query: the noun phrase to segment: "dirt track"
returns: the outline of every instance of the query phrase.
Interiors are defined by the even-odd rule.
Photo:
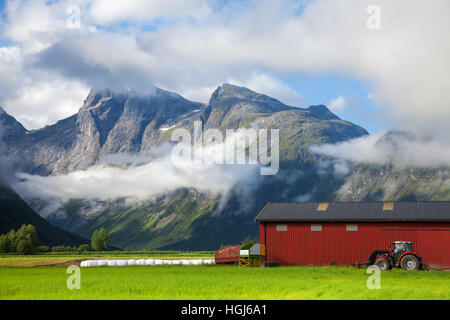
[[[60,267],[74,265],[80,266],[81,262],[85,260],[86,259],[83,259],[79,260],[71,260],[62,262],[52,263],[43,264],[37,265],[35,266],[49,266]]]

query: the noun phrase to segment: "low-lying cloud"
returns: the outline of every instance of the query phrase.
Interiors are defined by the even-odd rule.
[[[393,165],[402,168],[416,167],[427,168],[433,168],[446,167],[450,166],[450,146],[448,142],[425,137],[418,137],[412,134],[403,132],[386,132],[371,135],[336,144],[328,144],[312,146],[310,149],[314,153],[327,156],[354,163],[360,163],[378,165]]]
[[[173,165],[169,159],[162,160],[135,167],[130,167],[125,169],[103,165],[95,166],[83,171],[72,172],[66,175],[50,176],[39,176],[22,173],[18,174],[19,181],[15,182],[14,186],[24,198],[60,199],[64,202],[71,199],[104,200],[111,200],[119,198],[130,198],[140,200],[146,200],[154,196],[159,195],[182,188],[194,188],[201,191],[216,193],[225,193],[234,185],[251,178],[258,173],[244,166],[229,166],[225,167],[214,165],[196,165],[192,163]]]
[[[87,169],[56,176],[40,176],[23,173],[18,173],[11,185],[26,199],[45,199],[58,204],[56,208],[71,199],[77,199],[107,201],[122,198],[139,201],[150,200],[159,195],[163,195],[182,188],[193,188],[201,192],[213,194],[220,194],[222,202],[226,200],[231,189],[239,189],[238,194],[244,195],[250,193],[261,182],[260,166],[256,164],[234,164],[220,165],[213,161],[201,162],[180,157],[174,159],[173,146],[165,143],[161,146],[153,149],[144,154],[119,154],[109,155],[103,158],[102,163]],[[218,148],[227,148],[228,143],[206,145],[199,150],[205,159],[213,160],[218,152]],[[232,139],[239,137],[238,132]]]

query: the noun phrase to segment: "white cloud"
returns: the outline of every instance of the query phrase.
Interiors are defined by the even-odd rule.
[[[184,97],[192,101],[207,103],[211,97],[211,93],[217,88],[217,86],[205,87],[199,87],[195,88],[187,87],[184,86],[179,89],[181,89],[180,94]]]
[[[44,177],[19,174],[18,177],[24,180],[13,183],[14,187],[26,198],[35,198],[50,199],[55,198],[65,201],[75,198],[79,198],[91,200],[109,200],[123,197],[140,200],[145,200],[158,195],[181,188],[194,188],[200,191],[218,193],[226,193],[233,185],[246,178],[254,172],[243,167],[235,166],[226,170],[220,166],[215,166],[196,165],[192,163],[182,165],[173,165],[168,158],[139,166],[126,169],[104,166],[97,166],[84,171],[77,171],[65,175]]]
[[[449,143],[429,138],[419,138],[412,134],[401,132],[389,132],[375,134],[336,144],[328,144],[312,146],[311,151],[318,154],[329,156],[342,160],[358,163],[381,165],[394,165],[400,168],[420,167],[431,168],[447,167],[450,166],[450,147]],[[340,164],[335,170],[345,172],[347,169]]]
[[[199,18],[212,12],[208,4],[212,1],[198,0],[173,0],[169,1],[165,0],[129,0],[125,1],[121,0],[95,0],[90,7],[89,12],[94,22],[105,25],[125,20],[140,21],[151,21],[158,18],[167,18],[165,19],[184,17]]]
[[[334,99],[331,99],[328,106],[331,111],[335,113],[341,112],[345,110],[348,106],[348,102],[346,98],[344,96],[340,96]]]
[[[68,6],[67,1],[57,2],[47,5],[47,1],[41,0],[26,1],[12,0],[14,1],[7,1],[5,12],[6,11],[8,21],[4,26],[4,32],[3,36],[15,42],[20,44],[24,52],[32,54],[48,48],[52,43],[58,39],[59,35],[65,31],[66,27],[66,9]]]
[[[3,26],[2,38],[9,40],[14,44],[0,47],[0,103],[6,111],[17,118],[27,129],[36,129],[76,113],[88,93],[88,86],[77,79],[68,78],[50,70],[33,68],[32,64],[37,54],[48,48],[66,32],[65,24],[67,4],[63,2],[46,5],[46,1],[36,0],[38,1],[8,1],[5,10],[8,20]]]
[[[0,103],[7,112],[15,116],[27,129],[37,129],[66,117],[70,116],[77,112],[89,91],[89,87],[84,83],[78,80],[62,77],[57,73],[44,70],[38,70],[27,67],[27,57],[22,48],[18,46],[11,46],[7,47],[0,47]]]
[[[259,165],[222,165],[211,163],[197,163],[193,160],[172,157],[172,148],[168,145],[164,145],[143,156],[131,155],[114,155],[106,157],[104,163],[82,171],[76,171],[65,175],[49,176],[40,176],[18,173],[11,184],[25,199],[45,199],[60,205],[71,199],[100,200],[111,200],[119,198],[125,198],[138,201],[145,200],[182,188],[192,188],[204,192],[222,195],[222,202],[226,200],[231,188],[238,188],[241,195],[252,192],[261,180]],[[225,143],[219,144],[206,145],[200,150],[205,159],[215,160],[219,150],[229,146]],[[236,134],[231,139],[235,139],[240,135]]]
[[[237,80],[231,79],[229,81],[230,83],[246,87],[254,91],[268,95],[277,99],[284,103],[289,105],[298,107],[303,104],[305,100],[303,96],[299,93],[287,85],[282,82],[282,81],[267,73],[253,73],[249,78],[241,80],[235,79]]]
[[[450,86],[447,75],[449,69],[449,3],[442,1],[378,1],[382,14],[382,29],[377,31],[366,29],[366,9],[372,3],[368,1],[334,1],[320,0],[309,3],[300,17],[282,10],[283,5],[265,2],[253,3],[256,7],[251,10],[242,10],[230,16],[229,12],[215,15],[214,24],[186,25],[165,28],[150,38],[141,38],[147,51],[156,57],[164,57],[166,62],[183,61],[186,68],[201,76],[197,71],[204,68],[221,78],[224,69],[238,73],[244,70],[262,66],[269,70],[286,73],[305,72],[315,73],[336,72],[367,80],[372,84],[379,102],[387,106],[385,122],[408,128],[418,127],[429,132],[434,130],[436,121],[442,124],[448,123],[450,98],[443,88]],[[286,9],[289,2],[283,2]]]
[[[23,124],[27,129],[37,129],[49,124],[68,117],[76,113],[81,106],[84,99],[89,93],[90,88],[78,81],[51,81],[47,82],[39,82],[26,87],[19,88],[17,97],[5,100],[6,112],[13,114],[18,114],[17,120]],[[46,105],[46,109],[41,107]]]

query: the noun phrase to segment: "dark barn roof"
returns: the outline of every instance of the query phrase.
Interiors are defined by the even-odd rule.
[[[313,202],[291,203],[268,203],[256,218],[257,222],[306,222],[310,221],[323,222],[332,222],[349,221],[358,222],[377,221],[384,222],[388,221],[399,222],[403,221],[420,222],[446,222],[450,221],[450,202],[445,202],[440,202],[366,202],[339,202],[323,203]]]

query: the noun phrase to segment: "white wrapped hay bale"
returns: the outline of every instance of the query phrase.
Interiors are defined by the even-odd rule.
[[[108,260],[107,263],[108,266],[117,266],[117,260]]]
[[[146,259],[145,261],[145,265],[148,266],[155,265],[155,260],[153,259]]]
[[[136,261],[136,264],[140,266],[144,266],[145,264],[145,259],[140,259]]]
[[[141,266],[164,265],[206,265],[215,264],[214,259],[194,259],[172,260],[150,259],[141,259],[137,260],[133,259],[127,260],[90,260],[82,261],[80,265],[82,267],[110,266],[133,266],[137,265]]]
[[[94,267],[98,266],[98,262],[95,260],[88,260],[87,262],[87,266],[90,267]]]
[[[97,266],[106,266],[108,265],[108,261],[106,260],[97,260]]]
[[[128,265],[128,261],[126,260],[117,260],[117,266],[126,266]]]

